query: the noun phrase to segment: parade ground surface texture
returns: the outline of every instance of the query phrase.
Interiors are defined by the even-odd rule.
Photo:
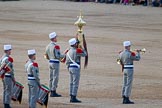
[[[23,92],[22,103],[15,102],[11,102],[12,108],[28,108],[28,97],[27,74],[25,71],[24,66],[28,58],[27,53],[27,49],[36,49],[36,61],[39,65],[40,73],[40,82],[48,87],[49,81],[49,76],[48,61],[43,56],[45,52],[45,47],[50,41],[48,37],[48,34],[54,31],[58,34],[58,43],[62,52],[69,47],[68,40],[76,36],[77,28],[73,23],[77,20],[81,9],[82,11],[83,19],[86,23],[83,29],[87,43],[89,57],[88,66],[84,70],[84,58],[82,59],[81,68],[81,75],[78,93],[78,97],[83,103],[74,104],[70,103],[69,88],[69,73],[65,64],[61,63],[60,66],[60,72],[59,83],[57,91],[63,97],[49,97],[48,108],[162,108],[162,31],[162,15],[161,8],[159,8],[148,6],[137,6],[113,4],[106,4],[91,2],[81,2],[59,1],[37,1],[32,0],[28,1],[20,1],[0,2],[0,55],[3,55],[3,44],[11,44],[13,48],[11,55],[14,59],[15,79],[24,86]],[[120,51],[123,50],[123,41],[128,40],[132,42],[131,50],[146,48],[147,50],[143,55],[141,52],[141,60],[138,62],[134,62],[134,77],[131,97],[129,98],[136,103],[132,105],[123,105],[121,93],[123,80],[123,74],[121,71],[121,66],[117,64],[117,59]],[[3,85],[1,80],[0,83],[0,108],[3,108]],[[43,107],[38,104],[37,103],[38,108]]]

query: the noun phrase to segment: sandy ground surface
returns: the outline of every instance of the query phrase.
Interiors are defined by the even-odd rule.
[[[0,55],[3,55],[3,44],[13,44],[12,56],[14,59],[15,76],[18,82],[20,82],[25,86],[24,91],[22,104],[12,102],[13,108],[27,108],[28,106],[27,102],[28,98],[27,76],[24,70],[24,65],[27,58],[27,49],[35,48],[37,52],[37,62],[39,63],[41,83],[48,85],[49,78],[48,63],[43,57],[45,46],[49,43],[48,34],[51,32],[56,31],[58,35],[58,44],[60,45],[62,53],[68,46],[68,40],[75,36],[77,28],[74,24],[81,9],[83,11],[84,19],[88,24],[84,27],[84,32],[87,40],[89,55],[89,64],[87,69],[82,68],[80,84],[78,94],[78,98],[82,100],[83,102],[79,104],[73,104],[69,103],[69,74],[66,68],[65,64],[61,64],[59,86],[57,91],[64,96],[60,98],[49,98],[49,108],[123,108],[162,108],[162,56],[162,17],[161,8],[146,7],[140,6],[133,6],[111,5],[96,3],[81,3],[57,1],[22,1],[20,2],[0,2],[0,49],[1,47]],[[121,92],[122,78],[121,67],[115,62],[118,56],[118,52],[123,49],[122,44],[124,40],[129,40],[133,42],[132,48],[135,49],[146,48],[147,52],[143,54],[140,62],[135,62],[135,69],[133,86],[131,98],[137,103],[133,105],[125,105],[121,104]],[[2,94],[3,88],[2,83],[0,80],[0,108],[2,108]],[[38,108],[42,107],[38,105]]]

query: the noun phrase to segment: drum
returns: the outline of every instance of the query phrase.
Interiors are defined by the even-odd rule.
[[[0,78],[3,79],[5,74],[5,71],[4,70],[0,70]]]
[[[48,101],[48,95],[50,91],[48,87],[42,84],[40,87],[39,94],[37,102],[42,105],[47,105]]]
[[[13,88],[12,93],[12,100],[17,101],[19,101],[21,104],[22,94],[22,90],[24,87],[21,83],[17,82],[16,82]]]
[[[5,74],[5,70],[4,69],[6,65],[4,62],[2,65],[1,63],[0,70],[0,78],[2,78],[3,79]]]

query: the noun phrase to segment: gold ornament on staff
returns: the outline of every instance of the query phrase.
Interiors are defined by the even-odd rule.
[[[80,48],[84,48],[86,50],[87,54],[87,56],[85,58],[84,68],[87,67],[88,63],[88,54],[87,45],[84,33],[83,34],[83,29],[82,29],[84,25],[85,27],[86,23],[82,18],[83,18],[82,13],[82,11],[80,11],[80,16],[78,16],[78,20],[73,24],[77,26],[78,26],[77,34],[76,35],[77,40],[78,38],[79,43],[78,47]]]
[[[77,26],[78,26],[78,32],[81,33],[82,33],[83,30],[82,29],[84,25],[85,27],[86,23],[82,18],[83,18],[82,13],[82,11],[80,11],[80,16],[78,16],[78,20],[73,24]]]

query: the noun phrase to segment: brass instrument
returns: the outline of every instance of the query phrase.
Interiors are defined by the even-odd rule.
[[[121,61],[118,57],[117,62],[117,64],[121,64]]]
[[[144,53],[146,52],[146,48],[141,48],[143,49],[136,49],[133,51],[138,51]]]
[[[62,63],[65,63],[66,59],[66,56],[67,52],[69,51],[69,48],[68,48],[62,53],[65,54],[65,55],[62,59],[61,57],[60,60]]]
[[[143,49],[135,49],[132,51],[138,51],[142,53],[145,53],[146,52],[146,48],[141,48]],[[117,60],[117,64],[121,64],[121,61],[118,57]]]
[[[49,60],[49,56],[46,54],[44,54],[44,58],[48,60]]]

